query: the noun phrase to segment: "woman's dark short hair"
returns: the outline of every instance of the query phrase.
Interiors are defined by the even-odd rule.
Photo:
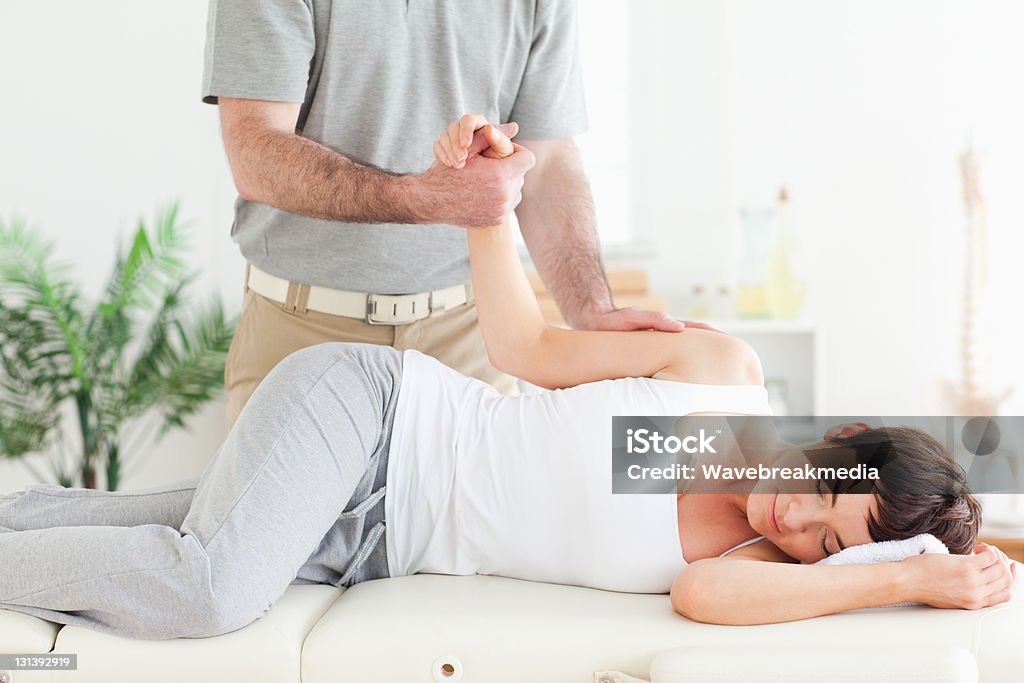
[[[877,514],[869,518],[869,533],[875,541],[906,539],[924,533],[930,533],[942,541],[952,554],[969,554],[975,545],[981,521],[981,504],[966,486],[966,474],[944,446],[929,434],[913,427],[884,427],[862,431],[850,436],[830,439],[834,445],[855,449],[857,461],[879,467],[880,476],[870,491],[877,496]]]

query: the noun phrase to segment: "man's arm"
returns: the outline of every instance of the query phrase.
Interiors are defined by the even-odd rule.
[[[480,327],[489,358],[496,368],[541,387],[555,389],[599,380],[626,377],[656,377],[687,382],[718,384],[762,384],[763,380],[759,360],[751,348],[736,338],[697,329],[680,334],[655,331],[613,331],[567,330],[546,325],[521,265],[509,222],[492,227],[469,229],[467,235],[473,284]],[[532,154],[495,131],[493,126],[487,125],[475,136],[477,140],[468,149],[484,149],[488,142],[491,148],[482,153],[511,158]],[[434,148],[439,158],[444,158],[445,149]],[[474,158],[471,154],[466,162],[467,168]]]
[[[523,141],[519,143],[534,153],[538,163],[525,179],[523,198],[516,211],[523,236],[538,271],[571,327],[584,330],[627,330],[652,328],[664,331],[680,331],[683,325],[664,313],[631,309],[615,309],[601,261],[593,198],[574,142],[570,139]]]
[[[458,172],[437,162],[421,174],[411,175],[390,172],[349,158],[317,142],[295,133],[300,104],[220,97],[219,108],[225,148],[237,190],[244,200],[259,202],[315,218],[350,222],[385,223],[449,224],[475,226],[496,224],[513,209],[518,199],[523,170],[517,164],[479,156]]]
[[[607,379],[630,377],[651,377],[703,384],[762,384],[763,380],[759,359],[748,345],[736,338],[700,329],[688,330],[682,334],[657,331],[624,331],[568,330],[546,325],[521,265],[513,240],[511,226],[507,222],[495,227],[468,230],[471,271],[480,328],[491,363],[498,369],[540,387],[554,389]]]

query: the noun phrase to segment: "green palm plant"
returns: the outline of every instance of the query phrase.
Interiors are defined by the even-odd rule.
[[[118,247],[113,270],[100,301],[92,306],[84,301],[65,264],[53,261],[53,244],[44,240],[22,220],[0,221],[0,457],[20,457],[28,453],[53,450],[66,444],[63,411],[71,407],[82,450],[71,466],[50,457],[53,475],[61,485],[96,487],[96,467],[105,466],[107,487],[116,491],[122,475],[122,438],[127,424],[155,414],[159,422],[158,439],[216,396],[223,385],[223,369],[236,321],[226,319],[221,303],[215,299],[199,314],[187,315],[185,292],[195,274],[186,271],[186,232],[176,203],[157,213],[151,230],[141,218],[129,244]]]

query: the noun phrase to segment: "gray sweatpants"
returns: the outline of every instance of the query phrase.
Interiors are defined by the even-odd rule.
[[[401,353],[389,347],[359,344],[325,343],[295,352],[275,367],[253,395],[197,485],[116,493],[42,485],[0,497],[0,607],[63,623],[134,638],[210,637],[242,628],[264,614],[292,583],[328,583],[340,586],[388,576],[383,512],[388,450],[401,377]]]

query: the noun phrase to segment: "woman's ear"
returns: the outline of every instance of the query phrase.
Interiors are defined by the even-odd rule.
[[[832,440],[838,438],[848,437],[866,430],[871,429],[869,424],[862,422],[855,422],[853,423],[845,423],[833,426],[826,430],[824,437],[825,440]]]

